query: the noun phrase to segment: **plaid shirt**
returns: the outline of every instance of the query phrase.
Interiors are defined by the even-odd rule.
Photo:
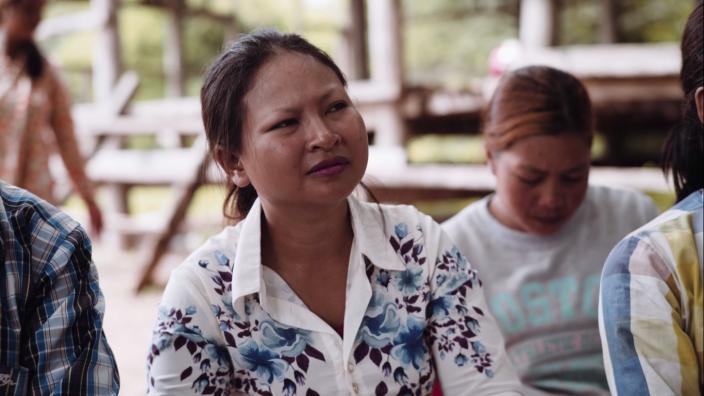
[[[119,388],[119,378],[115,361],[102,329],[104,300],[98,285],[97,271],[91,259],[91,244],[82,228],[72,219],[30,193],[0,181],[0,256],[3,261],[0,278],[0,395],[117,395]]]
[[[704,269],[702,248],[703,242],[704,190],[698,190],[652,221],[626,237],[611,253],[606,262],[602,276],[599,319],[607,377],[613,395],[677,395],[692,396],[704,394]]]

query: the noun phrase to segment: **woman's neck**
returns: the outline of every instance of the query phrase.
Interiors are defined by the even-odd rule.
[[[328,207],[291,210],[277,210],[264,205],[264,214],[262,224],[262,259],[264,264],[275,270],[287,270],[281,266],[295,265],[298,270],[314,269],[321,262],[346,262],[349,256],[353,235],[349,210],[347,201],[345,200],[338,204]]]

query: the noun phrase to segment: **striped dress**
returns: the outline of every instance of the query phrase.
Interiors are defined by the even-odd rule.
[[[695,192],[649,223],[629,235],[616,246],[607,259],[602,276],[599,311],[600,330],[609,387],[614,395],[704,395],[704,298],[702,253],[703,203],[704,189]]]

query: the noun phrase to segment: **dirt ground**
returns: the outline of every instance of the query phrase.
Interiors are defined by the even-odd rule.
[[[94,242],[93,258],[98,270],[101,287],[106,301],[106,310],[104,320],[105,332],[118,364],[121,385],[120,396],[143,396],[146,392],[146,357],[151,338],[151,330],[156,318],[157,308],[161,297],[162,289],[158,287],[153,287],[139,294],[134,292],[144,259],[143,254],[133,251],[124,251],[100,242]],[[185,257],[170,255],[161,267],[159,278],[163,280],[168,277],[168,272]]]

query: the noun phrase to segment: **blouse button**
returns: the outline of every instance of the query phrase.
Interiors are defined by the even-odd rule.
[[[357,383],[353,383],[352,386],[352,390],[353,388],[354,393],[359,393],[359,385]]]
[[[354,363],[350,362],[349,362],[347,366],[347,369],[349,373],[352,373],[354,371],[355,367]]]

